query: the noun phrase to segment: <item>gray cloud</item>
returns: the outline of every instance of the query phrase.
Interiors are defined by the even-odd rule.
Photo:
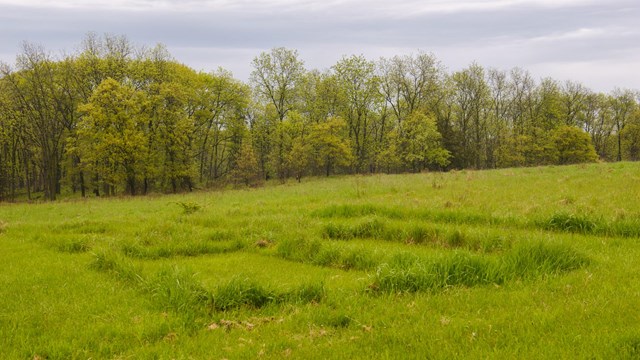
[[[487,67],[509,68],[517,66],[529,69],[540,77],[550,75],[559,79],[574,78],[597,90],[608,91],[616,86],[640,87],[640,75],[636,73],[634,63],[640,63],[640,28],[637,21],[640,16],[640,5],[634,0],[616,0],[605,2],[585,0],[558,0],[414,1],[319,1],[315,0],[219,1],[90,1],[72,0],[52,2],[40,1],[0,1],[0,60],[12,62],[23,40],[40,43],[52,50],[74,51],[87,31],[126,34],[134,43],[152,45],[158,42],[165,43],[177,59],[197,69],[212,70],[220,66],[230,70],[242,80],[249,76],[251,59],[262,51],[278,46],[297,48],[309,67],[328,68],[344,54],[363,54],[371,59],[422,50],[431,51],[451,70],[462,68],[475,60]]]

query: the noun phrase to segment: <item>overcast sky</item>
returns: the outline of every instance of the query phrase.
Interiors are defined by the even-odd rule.
[[[558,80],[573,79],[597,91],[607,92],[616,87],[640,89],[640,0],[283,0],[128,0],[0,0],[0,61],[13,63],[23,41],[41,44],[52,52],[74,52],[87,32],[122,34],[138,45],[165,44],[176,59],[198,70],[210,71],[222,67],[233,72],[236,78],[246,81],[251,70],[250,62],[258,53],[280,46],[297,49],[308,68],[327,69],[344,55],[362,54],[371,59],[419,52],[432,52],[451,71],[460,70],[474,61],[484,66],[506,69],[518,66],[528,70],[537,78],[550,76]]]

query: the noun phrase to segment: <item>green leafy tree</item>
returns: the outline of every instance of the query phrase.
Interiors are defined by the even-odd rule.
[[[231,179],[237,184],[243,184],[246,186],[252,186],[260,184],[261,180],[260,175],[260,170],[254,150],[249,140],[245,139],[242,143],[237,159],[235,161],[235,165],[230,174]]]
[[[262,125],[272,125],[267,131],[273,135],[269,141],[269,147],[271,151],[268,156],[273,164],[272,168],[283,182],[286,178],[286,158],[290,143],[285,130],[282,125],[289,112],[295,110],[300,91],[300,84],[305,71],[303,62],[299,60],[297,51],[284,48],[275,48],[268,52],[264,52],[254,59],[252,63],[253,70],[250,76],[250,80],[257,96],[269,110],[275,110],[275,121],[266,118]]]
[[[309,158],[310,152],[310,146],[304,142],[304,138],[298,137],[293,140],[292,145],[287,157],[287,165],[293,174],[296,179],[299,183],[307,171],[310,162]]]
[[[380,148],[376,152],[376,167],[387,173],[391,173],[399,170],[403,164],[399,154],[398,144],[400,140],[396,128],[386,133],[386,134],[383,142],[379,144]]]
[[[348,166],[354,158],[348,143],[344,136],[347,127],[346,123],[342,118],[336,117],[332,117],[323,122],[314,125],[311,130],[310,137],[310,143],[312,150],[313,158],[317,167],[324,169],[325,176],[329,176],[336,168],[341,167]]]
[[[444,72],[442,66],[433,54],[420,53],[416,55],[396,56],[389,59],[381,59],[378,65],[378,69],[380,81],[380,88],[385,100],[389,105],[398,124],[402,123],[404,119],[419,108],[432,107],[437,103]]]
[[[55,200],[58,193],[61,175],[60,167],[64,150],[65,134],[69,127],[62,113],[63,108],[59,105],[65,89],[59,83],[56,75],[57,67],[56,63],[42,47],[24,42],[22,52],[17,58],[18,71],[12,71],[7,67],[3,66],[1,75],[7,86],[5,89],[9,91],[15,112],[22,118],[20,122],[25,139],[38,150],[38,166],[43,175],[43,184],[45,196],[48,200]]]
[[[561,126],[554,131],[551,139],[558,154],[558,164],[562,165],[589,162],[593,162],[597,160],[597,155],[590,138],[588,134],[582,130],[572,126]]]
[[[194,137],[196,154],[198,159],[199,181],[211,184],[226,175],[230,170],[233,157],[239,150],[242,137],[240,134],[245,131],[246,127],[244,120],[247,113],[250,95],[249,87],[232,77],[230,73],[219,69],[217,72],[208,74],[198,74],[194,86],[194,90],[188,101],[188,111],[194,119],[195,133]]]
[[[294,109],[298,91],[297,85],[305,71],[303,62],[299,60],[297,51],[280,47],[272,49],[270,52],[263,52],[257,57],[253,59],[252,64],[253,70],[250,76],[250,80],[253,85],[256,92],[260,97],[274,106],[279,120],[282,121],[290,110]]]
[[[459,167],[468,167],[483,168],[485,164],[485,159],[486,151],[484,141],[486,137],[488,104],[490,100],[489,95],[489,88],[485,80],[485,74],[484,69],[479,65],[475,63],[460,72],[454,73],[452,77],[455,85],[455,91],[454,95],[456,127],[458,142],[456,157],[456,162]]]
[[[108,78],[101,83],[90,98],[89,103],[81,106],[80,110],[84,115],[78,125],[78,151],[81,155],[84,167],[95,174],[98,185],[102,185],[105,192],[109,195],[115,194],[117,188],[123,185],[129,195],[135,195],[138,188],[138,181],[142,178],[148,149],[146,136],[144,128],[146,119],[141,111],[141,105],[145,100],[144,94],[135,90],[112,79]]]
[[[610,99],[605,94],[600,94],[590,93],[585,100],[585,110],[581,118],[581,127],[590,135],[596,151],[601,159],[611,159],[609,156],[610,141],[609,140],[614,130],[613,113],[610,107]]]
[[[179,83],[173,82],[165,82],[157,85],[157,92],[153,95],[147,95],[146,110],[148,120],[147,134],[153,135],[153,141],[149,142],[150,156],[147,163],[153,169],[147,169],[147,173],[155,173],[163,189],[168,189],[175,193],[181,189],[192,190],[194,173],[193,160],[193,136],[194,128],[193,119],[187,116],[184,110],[187,100],[187,89]]]
[[[584,85],[572,81],[568,81],[563,84],[560,100],[561,114],[565,124],[571,126],[578,126],[580,122],[580,118],[585,110],[587,97],[588,97],[590,92]]]
[[[371,160],[368,156],[373,155],[373,127],[377,116],[376,112],[382,101],[382,97],[379,91],[379,78],[375,72],[375,64],[362,56],[343,57],[333,68],[339,87],[343,94],[344,101],[341,105],[340,116],[346,121],[353,154],[355,155],[355,170],[359,172],[363,171],[367,162]]]
[[[430,165],[442,168],[446,167],[449,163],[450,153],[440,145],[441,136],[437,129],[435,120],[432,116],[428,116],[419,111],[415,111],[409,115],[401,126],[402,132],[402,136],[400,142],[400,156],[403,161],[408,164],[412,171],[417,172]]]
[[[637,161],[640,160],[640,109],[637,108],[630,121],[625,127],[623,131],[621,136],[622,140],[623,154],[625,159],[633,161]]]
[[[637,96],[635,92],[631,90],[626,90],[616,89],[613,93],[610,102],[611,109],[613,114],[612,118],[616,135],[616,161],[622,161],[622,137],[626,126],[638,106],[636,100]]]
[[[564,114],[563,116],[562,93],[559,84],[555,80],[548,78],[544,78],[535,90],[531,114],[531,119],[535,127],[545,130],[551,130],[563,124]]]

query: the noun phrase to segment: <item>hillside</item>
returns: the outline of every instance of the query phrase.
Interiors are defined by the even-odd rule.
[[[634,358],[640,355],[639,309],[636,301],[640,288],[640,207],[640,162],[439,173],[314,178],[256,189],[163,196],[80,200],[34,204],[0,204],[0,359],[137,358],[319,358]]]

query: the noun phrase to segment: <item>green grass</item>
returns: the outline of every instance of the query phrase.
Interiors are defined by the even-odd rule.
[[[93,359],[342,358],[638,358],[640,351],[640,310],[636,300],[640,290],[640,163],[618,163],[483,171],[460,171],[442,174],[384,175],[313,179],[266,188],[155,197],[76,200],[36,204],[0,204],[0,359]]]

